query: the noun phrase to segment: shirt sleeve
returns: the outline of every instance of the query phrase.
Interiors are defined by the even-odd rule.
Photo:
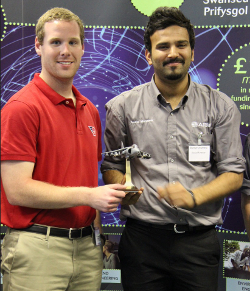
[[[35,162],[36,158],[36,142],[38,130],[37,121],[37,117],[35,113],[29,106],[24,103],[18,101],[14,101],[5,105],[1,113],[1,160],[15,160]]]
[[[235,104],[229,104],[229,105],[225,102],[222,107],[218,109],[219,114],[214,130],[214,153],[214,158],[217,163],[218,174],[229,172],[242,173],[245,168],[245,163],[244,159],[242,155],[242,144],[240,134],[240,126],[241,116],[239,111]]]
[[[105,106],[107,112],[106,115],[106,125],[104,135],[105,151],[109,151],[116,150],[121,148],[121,142],[126,146],[127,137],[125,124],[124,119],[124,114],[123,110],[122,103],[115,102],[117,97],[111,100]],[[114,169],[125,173],[125,159],[119,157],[109,156],[105,156],[104,160],[101,166],[101,171],[102,173],[108,170]]]
[[[247,136],[244,148],[244,154],[246,161],[246,169],[244,173],[244,177],[243,184],[241,189],[241,193],[245,194],[246,195],[250,196],[250,134],[247,135],[249,136]]]
[[[98,131],[98,161],[100,162],[102,159],[102,130],[100,118],[99,113],[97,113],[96,120],[97,127]]]

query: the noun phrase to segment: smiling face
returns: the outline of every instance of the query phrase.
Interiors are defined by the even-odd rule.
[[[151,41],[151,53],[147,49],[145,54],[149,65],[153,65],[155,73],[155,82],[168,83],[179,82],[188,77],[188,71],[191,63],[194,59],[194,51],[190,48],[189,35],[187,29],[179,26],[173,25],[161,30],[158,30],[150,37]]]
[[[76,21],[67,21],[55,20],[50,22],[46,22],[44,26],[44,38],[42,46],[36,37],[35,44],[35,48],[37,53],[41,58],[42,70],[40,76],[45,82],[53,88],[54,83],[66,82],[72,83],[75,75],[80,65],[81,60],[84,50],[84,45],[81,44],[80,33],[80,29]]]

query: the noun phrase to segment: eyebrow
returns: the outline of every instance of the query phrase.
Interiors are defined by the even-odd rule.
[[[189,41],[187,40],[178,40],[180,41],[176,41],[175,43],[180,44],[189,44]],[[156,43],[156,47],[164,45],[167,45],[171,43],[169,42],[161,42],[157,44]]]
[[[181,41],[177,41],[177,43],[186,44],[190,43],[189,42],[188,40],[179,40]]]
[[[75,37],[73,37],[68,40],[70,41],[81,41],[80,38],[79,36],[79,38]],[[57,41],[62,39],[59,37],[52,37],[54,38],[50,38],[49,41]]]

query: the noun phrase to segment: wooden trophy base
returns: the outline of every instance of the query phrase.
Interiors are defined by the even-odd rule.
[[[124,192],[129,193],[134,193],[139,191],[139,190],[136,186],[132,185],[131,186],[127,186],[125,190],[124,191]]]

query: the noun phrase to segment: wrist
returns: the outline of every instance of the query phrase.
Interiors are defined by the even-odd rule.
[[[197,206],[196,199],[192,190],[188,190],[187,188],[187,190],[191,195],[194,203],[194,207],[196,207]]]

